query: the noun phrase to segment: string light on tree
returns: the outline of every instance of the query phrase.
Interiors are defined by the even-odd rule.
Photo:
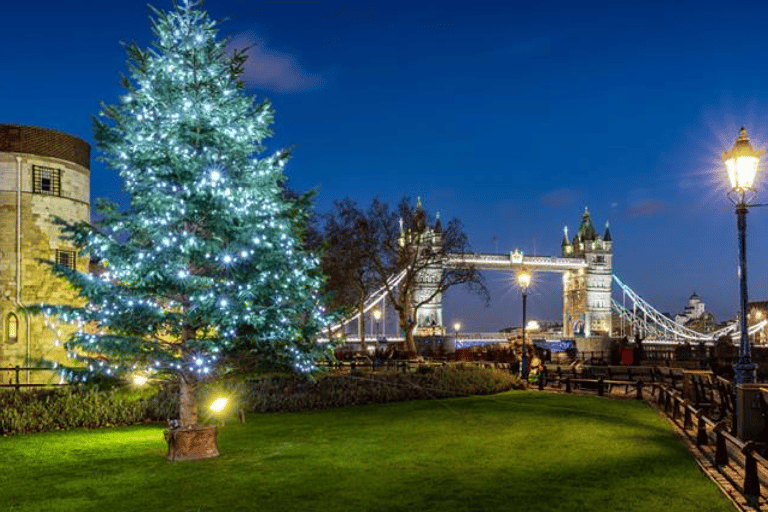
[[[73,323],[81,326],[65,345],[79,365],[60,369],[69,380],[85,380],[96,374],[174,375],[181,386],[181,426],[197,424],[197,409],[191,398],[199,379],[214,373],[221,358],[245,352],[305,374],[316,370],[314,361],[327,350],[316,343],[316,333],[328,323],[318,305],[321,278],[316,257],[306,252],[301,242],[306,223],[305,198],[293,199],[283,192],[284,168],[290,154],[283,150],[261,157],[275,115],[270,103],[245,94],[241,82],[245,52],[227,53],[227,40],[217,37],[218,23],[210,19],[195,0],[182,0],[169,12],[154,11],[153,32],[156,39],[151,50],[131,44],[126,47],[132,65],[120,103],[104,107],[95,125],[95,139],[108,165],[119,172],[131,201],[127,212],[104,200],[97,203],[100,225],[69,225],[65,231],[75,246],[102,262],[102,271],[97,278],[57,266],[56,272],[70,281],[88,303],[82,307],[44,305],[37,308],[50,321]]]

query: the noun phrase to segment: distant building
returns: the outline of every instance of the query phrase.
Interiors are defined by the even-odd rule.
[[[63,361],[67,357],[60,341],[65,341],[66,333],[55,333],[40,317],[26,316],[24,306],[42,303],[75,304],[78,296],[69,283],[58,278],[40,260],[50,260],[87,273],[90,259],[78,255],[72,244],[61,236],[61,227],[54,222],[54,216],[69,222],[90,222],[90,146],[85,141],[65,133],[37,127],[0,124],[0,224],[3,235],[0,240],[0,367],[23,366],[40,359]],[[28,375],[33,382],[50,376],[35,372],[24,374],[23,383]],[[0,371],[0,379],[7,384],[10,373]]]
[[[705,313],[705,303],[702,302],[696,293],[693,293],[688,300],[688,304],[684,309],[683,313],[675,315],[674,321],[679,324],[684,325],[691,321],[700,319]]]

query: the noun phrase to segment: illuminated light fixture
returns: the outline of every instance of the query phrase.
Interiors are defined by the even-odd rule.
[[[540,325],[538,321],[536,320],[530,320],[527,324],[526,328],[530,331],[536,331],[540,330]]]
[[[139,374],[133,376],[132,380],[134,385],[138,387],[144,386],[148,381],[148,379],[145,375]]]
[[[526,291],[531,284],[532,276],[531,272],[526,269],[522,269],[518,271],[516,276],[518,284],[522,290]]]
[[[377,309],[372,310],[372,314],[375,320],[378,321],[381,319],[382,315],[382,314],[381,310]]]
[[[459,321],[455,321],[453,324],[454,331],[456,331],[460,330],[462,325],[461,324]]]
[[[210,404],[209,409],[213,412],[218,414],[222,412],[226,407],[228,403],[228,398],[224,397],[217,398]]]
[[[743,194],[748,191],[753,191],[755,182],[760,165],[760,160],[766,149],[757,150],[751,147],[746,128],[742,127],[738,139],[734,145],[730,150],[724,151],[722,157],[725,164],[728,177],[731,185],[732,191],[739,194]]]
[[[737,361],[734,365],[734,386],[740,384],[747,384],[756,382],[756,364],[752,361],[751,352],[748,336],[747,315],[748,297],[747,285],[746,244],[746,215],[750,207],[763,205],[758,205],[748,202],[757,194],[754,186],[760,166],[760,160],[764,153],[764,149],[756,150],[751,146],[746,128],[742,127],[734,146],[729,150],[723,152],[722,156],[731,186],[728,197],[736,208],[739,245],[739,261],[738,272],[740,292],[739,324],[740,328],[739,356]],[[742,419],[733,418],[736,422]]]

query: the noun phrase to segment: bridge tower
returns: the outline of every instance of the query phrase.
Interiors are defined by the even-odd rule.
[[[566,226],[562,243],[562,256],[572,258],[583,258],[587,264],[586,269],[570,270],[563,273],[563,331],[565,337],[575,337],[610,336],[612,329],[611,299],[612,291],[612,238],[607,222],[604,234],[599,236],[592,223],[588,209],[585,208],[579,228],[573,239],[569,241]]]
[[[412,305],[424,302],[414,313],[416,320],[416,335],[434,335],[438,328],[441,332],[443,327],[442,308],[442,294],[437,290],[442,277],[443,269],[443,262],[436,259],[419,271],[416,276],[415,288],[413,292]],[[421,204],[421,198],[418,198],[414,217],[412,230],[404,230],[401,220],[400,242],[402,247],[410,248],[420,251],[431,251],[439,254],[441,250],[442,238],[442,229],[439,212],[436,215],[435,227],[431,227]]]

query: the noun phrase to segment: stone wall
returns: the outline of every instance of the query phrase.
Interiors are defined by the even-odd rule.
[[[90,170],[80,164],[58,158],[33,154],[0,152],[0,229],[4,235],[0,239],[0,367],[26,366],[28,356],[31,362],[42,359],[64,362],[67,358],[62,343],[70,333],[65,327],[55,333],[40,316],[27,318],[17,302],[17,157],[21,158],[21,267],[20,277],[21,287],[19,297],[22,305],[45,303],[58,304],[78,304],[77,294],[68,282],[56,277],[42,260],[56,260],[56,250],[74,251],[72,245],[62,237],[60,227],[54,221],[54,217],[59,217],[68,222],[90,221]],[[57,170],[60,177],[60,189],[53,194],[33,189],[33,165]],[[60,154],[67,154],[67,148],[61,145],[74,138],[65,134],[60,137],[50,136]],[[77,271],[88,272],[89,257],[77,255],[75,259]],[[9,324],[13,314],[19,321],[15,339],[10,337]],[[82,154],[84,142],[77,139],[79,146],[70,152],[83,162],[88,163]],[[31,382],[40,382],[52,377],[44,372],[32,372]],[[7,384],[14,372],[0,371],[0,380]],[[26,382],[27,373],[22,371],[22,382]]]

